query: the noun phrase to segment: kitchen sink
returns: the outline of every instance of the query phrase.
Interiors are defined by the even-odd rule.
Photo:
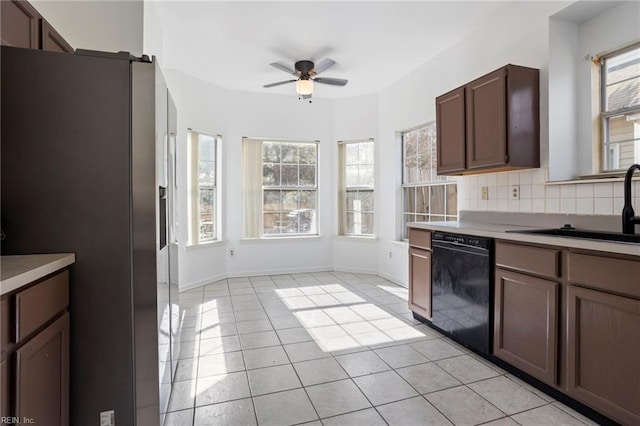
[[[552,229],[539,229],[517,230],[506,231],[509,232],[527,234],[531,234],[555,236],[575,238],[596,240],[618,242],[640,244],[640,235],[618,233],[612,232],[595,231],[566,228],[554,228]]]

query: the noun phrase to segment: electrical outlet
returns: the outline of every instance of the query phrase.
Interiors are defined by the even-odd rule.
[[[487,186],[483,186],[482,188],[481,186],[481,199],[484,200],[488,200],[488,188]]]
[[[513,200],[519,200],[519,185],[512,185],[510,188],[510,199]]]
[[[114,409],[109,411],[104,411],[100,413],[100,426],[115,426],[115,413]]]
[[[392,257],[392,251],[388,251],[390,252],[388,253],[390,260]]]
[[[234,249],[230,249],[229,251],[229,255],[233,257],[235,254],[235,253]]]

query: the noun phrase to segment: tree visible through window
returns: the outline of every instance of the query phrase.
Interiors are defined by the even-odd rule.
[[[403,167],[403,232],[403,238],[407,238],[407,222],[424,222],[457,220],[457,186],[456,181],[450,181],[445,177],[437,176],[436,133],[436,122],[431,122],[422,127],[402,133]]]
[[[640,43],[620,51],[604,56],[600,59],[601,69],[601,112],[603,131],[603,154],[602,171],[613,171],[626,169],[632,164],[640,162]]]

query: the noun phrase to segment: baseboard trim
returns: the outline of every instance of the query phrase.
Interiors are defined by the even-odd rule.
[[[378,272],[379,276],[388,280],[402,287],[408,288],[408,284],[404,282],[401,278],[388,274],[382,272]]]
[[[211,276],[204,279],[199,280],[184,284],[179,286],[179,292],[187,291],[196,288],[201,287],[205,285],[213,283],[213,282],[228,278],[226,274],[216,274],[218,275]]]
[[[341,267],[335,267],[334,266],[333,271],[337,272],[352,273],[358,273],[367,274],[378,275],[378,273],[377,269],[363,268]]]

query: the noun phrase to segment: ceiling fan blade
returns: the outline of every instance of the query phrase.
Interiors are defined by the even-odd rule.
[[[314,82],[331,85],[340,86],[345,86],[348,82],[349,81],[344,79],[330,78],[322,77],[318,77],[312,80],[314,81]]]
[[[264,88],[268,88],[285,84],[295,82],[298,80],[296,79],[291,79],[293,80],[289,80],[277,82],[269,84],[263,86]]]
[[[314,69],[316,73],[317,74],[318,74],[326,70],[335,65],[335,61],[329,58],[325,58],[317,64],[315,65]]]
[[[282,64],[277,62],[276,62],[269,64],[272,66],[287,73],[294,75],[296,75],[296,71],[293,70],[285,65]]]

